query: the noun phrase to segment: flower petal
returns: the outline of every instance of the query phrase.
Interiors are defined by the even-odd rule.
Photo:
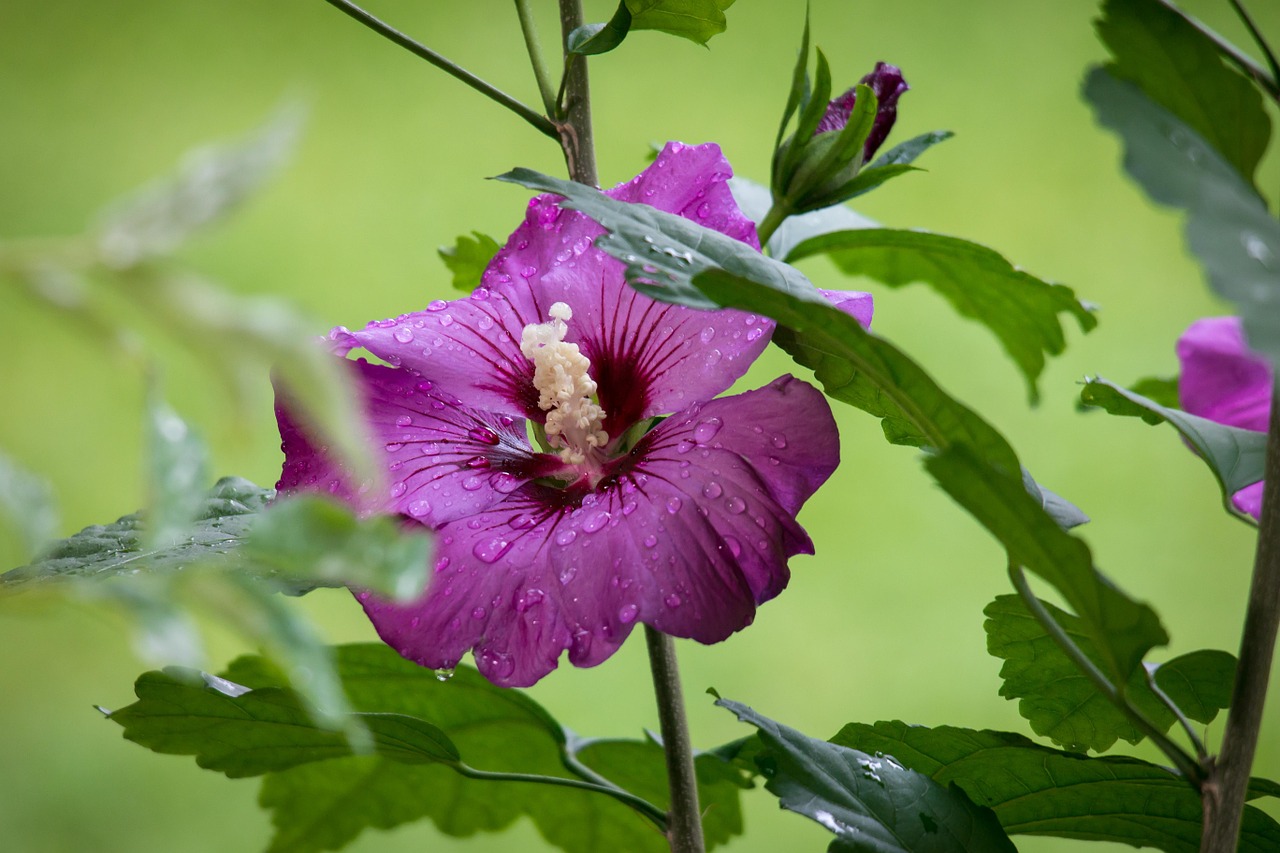
[[[1265,483],[1260,481],[1244,488],[1232,495],[1232,503],[1239,510],[1251,516],[1256,520],[1260,520],[1262,500]]]
[[[557,457],[534,453],[527,443],[524,421],[507,415],[496,415],[465,407],[433,387],[432,383],[406,370],[370,364],[361,360],[348,363],[357,377],[362,394],[366,423],[390,474],[384,494],[372,494],[365,485],[352,482],[348,473],[335,464],[323,448],[316,447],[290,413],[287,393],[280,393],[276,411],[286,460],[277,488],[284,492],[329,490],[366,513],[397,513],[434,526],[477,513],[497,503],[531,479],[556,474],[563,465]]]
[[[767,318],[730,311],[705,312],[654,301],[626,286],[622,264],[592,246],[603,229],[585,214],[560,208],[558,196],[544,195],[531,200],[524,222],[511,236],[484,274],[483,283],[494,295],[503,294],[526,322],[544,322],[553,303],[565,302],[574,312],[566,339],[578,344],[592,363],[591,373],[599,388],[599,400],[606,413],[605,427],[614,438],[642,418],[679,410],[695,400],[708,399],[728,388],[766,347],[773,324]],[[716,229],[758,248],[754,224],[738,210],[726,183],[732,172],[717,146],[669,143],[654,163],[634,179],[606,192],[627,202],[642,202]]]
[[[578,667],[598,664],[613,654],[639,621],[674,635],[715,643],[752,622],[756,606],[778,594],[788,581],[787,557],[812,551],[811,542],[793,518],[802,503],[829,475],[838,461],[838,440],[830,410],[820,392],[793,378],[784,376],[764,389],[696,406],[660,423],[629,456],[619,459],[595,492],[575,492],[528,483],[485,512],[441,526],[435,578],[421,601],[405,606],[362,596],[363,605],[383,639],[408,658],[434,668],[451,667],[472,647],[480,670],[495,683],[514,687],[532,684],[555,667],[563,650]]]
[[[842,291],[819,289],[820,293],[838,309],[856,319],[864,328],[869,330],[872,320],[874,308],[874,302],[872,294],[859,291]]]
[[[1192,324],[1177,342],[1176,349],[1181,365],[1179,384],[1180,403],[1185,411],[1226,425],[1258,431],[1267,429],[1272,390],[1271,370],[1267,362],[1250,351],[1245,343],[1239,318],[1234,317],[1203,318]]]

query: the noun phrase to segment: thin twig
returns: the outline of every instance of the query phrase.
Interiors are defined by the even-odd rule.
[[[329,4],[396,44],[406,49],[513,112],[545,135],[555,139],[560,138],[556,126],[546,117],[484,80],[384,22],[347,0],[324,0]]]
[[[448,765],[462,776],[478,780],[512,782],[520,782],[567,787],[603,794],[624,803],[638,812],[662,830],[666,830],[666,815],[651,803],[614,785],[602,785],[590,782],[562,777],[480,770],[460,762]]]
[[[1267,60],[1273,78],[1280,81],[1280,65],[1266,40],[1245,8],[1240,0],[1229,0]]]
[[[550,83],[534,18],[528,0],[514,0],[528,54],[547,116],[554,118],[558,117],[556,95]]]
[[[1280,103],[1280,75],[1274,76],[1237,48],[1202,23],[1179,8],[1170,0],[1157,0],[1164,6],[1181,17],[1200,33],[1214,43],[1220,53],[1255,81],[1275,101]]]

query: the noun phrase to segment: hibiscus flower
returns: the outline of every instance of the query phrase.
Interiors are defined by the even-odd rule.
[[[625,285],[622,265],[592,245],[602,229],[584,214],[561,209],[555,196],[532,199],[524,221],[488,266],[479,288],[468,297],[369,325],[361,331],[333,330],[329,340],[341,356],[359,347],[385,363],[349,362],[364,396],[360,403],[390,475],[385,493],[360,484],[311,441],[291,415],[286,393],[276,405],[286,460],[278,487],[283,492],[329,489],[367,513],[395,513],[438,532],[434,572],[421,599],[404,605],[359,592],[359,599],[382,638],[405,657],[429,668],[450,669],[471,649],[481,673],[500,686],[529,686],[555,668],[563,651],[579,667],[607,660],[639,622],[675,636],[714,644],[752,622],[757,606],[777,595],[788,584],[787,558],[814,548],[794,516],[838,463],[838,435],[825,397],[802,381],[786,375],[757,390],[718,399],[764,349],[773,330],[770,319],[733,311],[704,312],[654,301]],[[726,183],[732,172],[715,145],[685,146],[672,142],[642,174],[608,192],[614,199],[647,203],[758,246],[754,226],[736,207]],[[869,322],[870,296],[843,294],[843,309]]]
[[[1178,340],[1176,349],[1181,365],[1179,384],[1180,405],[1184,411],[1225,425],[1261,432],[1267,431],[1272,395],[1272,372],[1266,360],[1250,351],[1245,342],[1240,321],[1238,317],[1214,317],[1195,321]],[[1263,483],[1258,482],[1235,493],[1231,501],[1238,509],[1258,519],[1261,511]]]

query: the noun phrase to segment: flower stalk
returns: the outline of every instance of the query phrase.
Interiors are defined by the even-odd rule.
[[[563,52],[565,63],[564,79],[562,83],[560,106],[563,111],[563,119],[555,122],[570,179],[594,187],[599,186],[593,138],[587,62],[586,57],[570,54],[568,50],[568,36],[584,23],[581,0],[559,0]]]
[[[672,853],[701,853],[705,850],[692,748],[686,720],[673,638],[647,625],[645,632],[659,713],[660,727],[668,773],[671,799],[667,835]]]
[[[1232,853],[1236,850],[1250,773],[1259,738],[1263,710],[1280,619],[1280,408],[1273,388],[1265,466],[1264,489],[1255,562],[1239,654],[1239,661],[1221,751],[1201,790],[1204,803],[1204,823],[1200,853]]]

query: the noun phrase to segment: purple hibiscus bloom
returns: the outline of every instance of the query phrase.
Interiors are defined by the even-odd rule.
[[[897,99],[910,88],[898,67],[882,62],[877,62],[872,72],[861,78],[860,83],[869,86],[877,98],[877,111],[873,126],[864,145],[864,161],[869,161],[887,137],[896,120]],[[831,101],[826,112],[816,128],[815,134],[843,129],[847,124],[856,102],[857,92],[855,86]]]
[[[1244,338],[1240,321],[1238,317],[1214,317],[1195,321],[1178,340],[1176,350],[1181,366],[1179,385],[1180,404],[1184,411],[1225,425],[1261,432],[1267,431],[1272,395],[1272,372],[1266,360],[1249,350]],[[1258,482],[1235,493],[1232,497],[1234,506],[1256,519],[1260,517],[1263,483]]]
[[[363,393],[363,410],[391,477],[384,494],[357,482],[311,442],[291,416],[286,394],[276,407],[286,460],[278,487],[284,492],[329,489],[368,513],[397,513],[438,532],[434,573],[421,599],[408,605],[357,595],[382,638],[405,657],[429,668],[449,669],[472,649],[480,672],[500,686],[528,686],[555,668],[563,651],[576,666],[597,665],[614,653],[639,621],[676,636],[713,644],[751,623],[757,606],[779,594],[788,581],[787,559],[814,549],[794,516],[838,463],[838,435],[825,397],[802,381],[786,375],[755,391],[714,400],[740,376],[770,340],[771,320],[734,311],[704,312],[654,301],[625,285],[622,265],[592,245],[603,229],[583,214],[561,209],[554,196],[539,196],[470,296],[353,331],[337,328],[329,338],[340,355],[360,347],[387,364],[350,361]],[[670,144],[644,173],[608,192],[613,198],[654,205],[759,247],[753,223],[739,212],[726,183],[732,172],[715,145]],[[842,310],[869,320],[869,295],[835,294]]]

